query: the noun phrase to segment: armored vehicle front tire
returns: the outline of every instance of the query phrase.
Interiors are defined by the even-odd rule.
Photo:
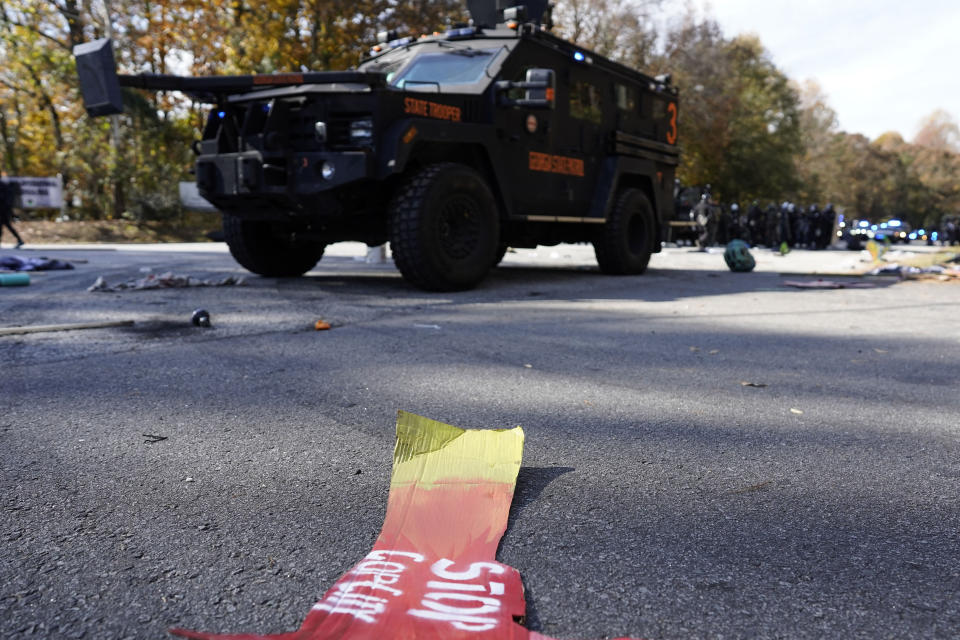
[[[325,245],[306,241],[298,241],[290,230],[271,222],[252,220],[246,220],[231,214],[223,213],[223,227],[225,240],[234,259],[242,266],[254,273],[270,277],[293,277],[302,275],[316,265],[323,255]]]
[[[416,287],[430,291],[450,291],[471,289],[484,278],[495,262],[499,244],[499,220],[496,202],[483,177],[471,167],[455,163],[439,163],[425,167],[412,174],[396,193],[390,205],[390,241],[395,263],[405,279]]]
[[[593,242],[598,265],[603,273],[611,275],[634,275],[644,273],[654,248],[655,232],[653,209],[648,198],[643,191],[633,188],[627,188],[620,192],[609,217]]]

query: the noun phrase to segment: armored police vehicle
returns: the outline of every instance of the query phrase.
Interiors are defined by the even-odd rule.
[[[349,240],[375,246],[389,241],[396,264],[405,279],[422,290],[457,290],[475,287],[502,258],[507,248],[582,242],[592,242],[600,269],[607,274],[642,274],[652,253],[659,251],[673,211],[674,174],[677,163],[677,92],[667,77],[650,77],[556,37],[540,24],[546,1],[503,8],[503,0],[471,0],[472,25],[417,37],[385,36],[357,68],[349,71],[206,77],[116,75],[109,41],[90,42],[75,49],[84,101],[91,116],[121,111],[121,86],[182,91],[213,104],[201,139],[194,144],[198,192],[222,211],[224,233],[232,255],[246,269],[265,276],[300,276],[316,265],[328,244]]]

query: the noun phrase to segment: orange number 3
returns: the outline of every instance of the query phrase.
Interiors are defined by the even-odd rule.
[[[666,135],[666,139],[669,144],[675,144],[677,139],[677,107],[676,103],[670,103],[668,106],[668,111],[671,115],[670,122],[670,129]]]

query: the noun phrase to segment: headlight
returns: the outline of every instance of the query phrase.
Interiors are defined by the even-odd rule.
[[[364,119],[351,122],[350,127],[350,139],[353,144],[368,144],[372,141],[373,135],[373,123],[372,119]]]

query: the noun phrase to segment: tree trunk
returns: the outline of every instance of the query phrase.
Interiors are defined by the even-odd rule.
[[[84,23],[80,11],[77,0],[64,0],[63,6],[52,0],[51,1],[67,22],[71,48],[84,42],[84,34],[83,36]]]

